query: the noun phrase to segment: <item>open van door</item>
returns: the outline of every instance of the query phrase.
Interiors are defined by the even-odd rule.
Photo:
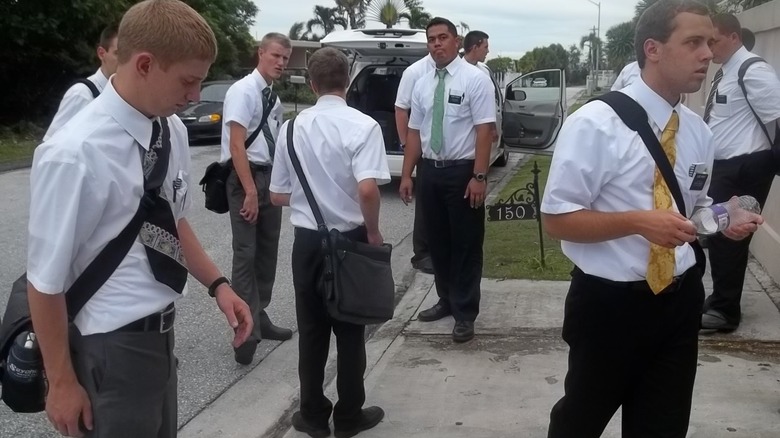
[[[553,146],[566,116],[567,103],[566,98],[565,71],[560,69],[546,69],[525,74],[512,81],[506,86],[503,105],[502,133],[504,145],[507,151],[537,154],[552,154]]]

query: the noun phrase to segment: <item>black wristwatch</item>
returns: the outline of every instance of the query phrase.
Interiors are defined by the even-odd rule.
[[[222,276],[213,281],[209,287],[208,288],[208,295],[214,298],[215,296],[216,289],[221,285],[226,283],[226,284],[230,285],[230,282],[226,277]]]
[[[481,182],[485,182],[486,180],[486,174],[484,173],[478,172],[473,174],[473,177],[476,181]]]

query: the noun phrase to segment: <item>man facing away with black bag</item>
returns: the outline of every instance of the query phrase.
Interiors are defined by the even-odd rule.
[[[329,316],[323,297],[323,288],[318,284],[324,265],[322,242],[323,236],[318,230],[317,222],[293,167],[287,145],[287,124],[280,131],[270,187],[272,204],[292,207],[290,219],[295,229],[292,263],[299,342],[300,411],[293,415],[292,422],[295,429],[314,437],[330,436],[329,419],[332,411],[336,438],[350,437],[376,426],[385,414],[379,406],[362,409],[365,399],[363,379],[366,363],[364,326],[338,321]],[[293,145],[304,173],[329,229],[337,229],[348,238],[378,246],[384,243],[379,228],[380,195],[378,185],[389,182],[390,178],[381,129],[376,121],[347,105],[345,99],[349,78],[349,64],[345,55],[333,48],[322,48],[310,58],[308,65],[312,88],[319,98],[315,106],[302,112],[294,121]],[[324,372],[328,355],[331,329],[337,338],[338,362],[337,390],[339,399],[334,408],[323,392]]]

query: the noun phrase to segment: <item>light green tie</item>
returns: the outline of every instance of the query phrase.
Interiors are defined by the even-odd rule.
[[[434,96],[432,123],[431,132],[430,147],[435,154],[439,154],[442,148],[443,142],[444,99],[445,89],[445,78],[447,71],[443,69],[436,71],[438,81]]]

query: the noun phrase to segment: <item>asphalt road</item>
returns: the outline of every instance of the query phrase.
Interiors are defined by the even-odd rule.
[[[241,366],[235,363],[230,343],[232,332],[212,299],[206,294],[206,288],[194,281],[190,281],[189,294],[177,302],[176,337],[176,355],[180,358],[179,381],[179,425],[184,424],[224,391],[243,377],[280,343],[273,341],[261,341],[252,366]],[[3,254],[0,258],[0,309],[4,309],[12,282],[26,269],[26,239],[29,204],[29,168],[0,174],[0,244]],[[222,270],[229,275],[232,257],[230,224],[227,215],[217,215],[203,208],[203,194],[198,190],[197,182],[208,164],[219,158],[219,146],[191,147],[193,172],[193,207],[189,220],[207,252]],[[295,329],[294,297],[290,265],[290,259],[293,237],[292,228],[289,222],[289,211],[285,208],[279,247],[278,267],[273,299],[268,311],[274,322],[281,326]],[[395,246],[412,231],[414,205],[405,206],[398,197],[398,180],[381,187],[382,199],[380,226],[385,240]],[[43,414],[15,414],[0,402],[0,437],[29,438],[58,437]],[[492,187],[517,165],[519,154],[512,154],[508,167],[491,169],[489,177]],[[570,106],[581,88],[569,88],[567,93]]]

